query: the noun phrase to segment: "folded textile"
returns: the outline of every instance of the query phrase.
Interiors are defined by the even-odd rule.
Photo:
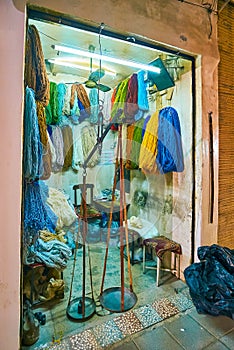
[[[47,267],[54,268],[59,269],[57,270],[62,270],[67,267],[67,263],[72,254],[71,250],[66,244],[55,239],[48,242],[44,242],[42,239],[38,238],[34,246],[31,247],[31,254],[29,254],[29,259],[34,260],[34,262],[40,262],[44,263]]]
[[[40,230],[39,232],[39,236],[42,240],[46,242],[57,239],[58,240],[64,243],[66,243],[66,239],[63,237],[67,234],[65,232],[61,230],[56,232],[57,233],[52,233],[46,230]]]

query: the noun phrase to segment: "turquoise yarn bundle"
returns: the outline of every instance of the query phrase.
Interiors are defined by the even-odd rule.
[[[48,195],[48,188],[46,184],[42,181],[38,181],[30,182],[25,181],[24,186],[24,234],[25,244],[32,236],[33,240],[37,238],[39,230],[47,229],[54,234],[55,230],[58,218],[46,202]]]
[[[98,95],[98,91],[96,88],[92,88],[89,93],[90,107],[90,122],[93,123],[97,123],[98,121],[99,106]]]
[[[35,93],[32,88],[26,87],[25,98],[24,123],[24,140],[23,163],[23,170],[25,179],[32,181],[39,178],[42,174],[43,170],[42,165],[42,145],[40,140],[40,136],[35,98]]]
[[[67,86],[63,83],[59,83],[57,86],[57,113],[60,118],[63,114],[63,111],[65,99],[66,92],[67,90]]]

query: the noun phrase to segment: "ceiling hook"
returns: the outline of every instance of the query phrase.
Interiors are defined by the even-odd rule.
[[[130,36],[126,38],[126,40],[131,41],[135,43],[136,41],[135,37],[134,36]]]

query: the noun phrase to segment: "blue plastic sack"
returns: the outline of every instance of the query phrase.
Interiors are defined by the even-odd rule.
[[[186,282],[189,287],[189,291],[194,304],[198,313],[205,314],[210,314],[214,316],[223,315],[234,319],[234,250],[214,244],[215,245],[199,247],[197,252],[200,263],[194,263],[185,269],[184,274]]]

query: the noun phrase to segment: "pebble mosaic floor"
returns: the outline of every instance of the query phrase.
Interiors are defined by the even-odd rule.
[[[171,317],[179,313],[187,310],[194,306],[189,296],[187,289],[183,291],[174,295],[156,300],[152,303],[136,308],[121,314],[113,319],[78,333],[66,337],[60,341],[52,343],[47,343],[35,349],[40,350],[45,349],[56,350],[97,350],[106,349],[111,345],[122,340],[127,337],[166,319]]]

